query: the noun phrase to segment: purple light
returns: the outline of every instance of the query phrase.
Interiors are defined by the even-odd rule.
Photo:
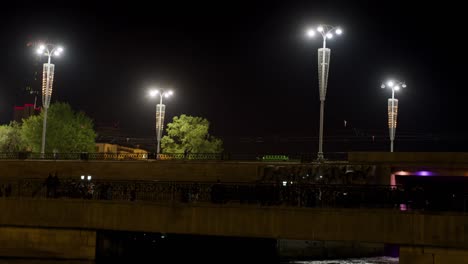
[[[406,204],[400,204],[400,211],[407,211],[408,209]]]
[[[417,171],[415,174],[415,175],[420,176],[434,176],[435,174],[433,172],[429,171]]]

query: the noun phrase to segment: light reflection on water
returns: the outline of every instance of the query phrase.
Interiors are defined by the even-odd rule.
[[[338,260],[334,260],[312,261],[294,261],[288,263],[301,264],[395,264],[399,263],[399,259],[398,258],[386,257],[374,257],[372,258],[358,258],[354,259]]]
[[[93,264],[97,263],[95,261],[79,260],[70,260],[50,259],[19,259],[16,258],[12,259],[0,259],[0,264]]]
[[[310,261],[291,261],[287,263],[294,264],[399,264],[398,258],[386,257],[375,257],[373,258],[361,258],[341,260],[324,260],[318,261],[314,260]],[[53,264],[90,264],[94,263],[99,264],[102,262],[86,261],[61,260],[54,260],[26,259],[10,259],[6,260],[0,259],[0,264]],[[222,261],[218,262],[222,264]]]

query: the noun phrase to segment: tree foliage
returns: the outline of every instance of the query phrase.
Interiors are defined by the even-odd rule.
[[[222,144],[224,143],[219,139],[212,136],[208,133],[209,129],[209,124],[208,120],[201,117],[188,116],[183,114],[179,117],[174,117],[172,123],[167,124],[167,130],[166,128],[167,135],[161,139],[161,144],[163,153],[219,153],[223,151]]]
[[[96,134],[93,128],[93,121],[82,112],[74,112],[70,105],[65,103],[54,103],[49,107],[47,118],[46,143],[45,152],[53,152],[55,151],[64,153],[79,152],[85,151],[90,152],[95,152],[95,142]],[[21,129],[21,136],[29,150],[36,152],[40,152],[42,140],[43,117],[43,112],[39,115],[30,117],[24,120]]]
[[[21,125],[18,123],[13,121],[8,125],[4,125],[0,126],[0,152],[16,152],[23,151],[25,147],[24,141],[23,140],[21,136]]]

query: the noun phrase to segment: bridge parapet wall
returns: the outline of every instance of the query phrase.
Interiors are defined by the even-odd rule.
[[[295,208],[280,206],[267,206],[194,204],[115,202],[71,200],[0,199],[0,210],[9,213],[0,215],[0,226],[16,226],[39,228],[57,228],[95,230],[115,230],[227,236],[306,240],[337,241],[357,241],[461,249],[468,250],[468,230],[466,226],[468,215],[456,213],[429,213],[418,211],[411,212],[383,209],[323,209]]]

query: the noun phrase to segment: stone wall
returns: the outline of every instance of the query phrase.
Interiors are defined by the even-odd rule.
[[[404,212],[388,209],[349,209],[329,208],[319,209],[230,204],[219,205],[206,204],[162,203],[95,201],[50,199],[52,200],[18,199],[0,199],[0,211],[9,213],[0,215],[0,226],[15,225],[33,227],[45,227],[70,229],[140,231],[163,233],[269,238],[303,240],[336,241],[353,241],[454,248],[468,249],[468,231],[466,227],[468,215],[454,213]]]
[[[48,259],[66,259],[91,260],[95,258],[96,236],[96,231],[44,228],[22,227],[14,227],[2,226],[0,229],[0,257]]]

